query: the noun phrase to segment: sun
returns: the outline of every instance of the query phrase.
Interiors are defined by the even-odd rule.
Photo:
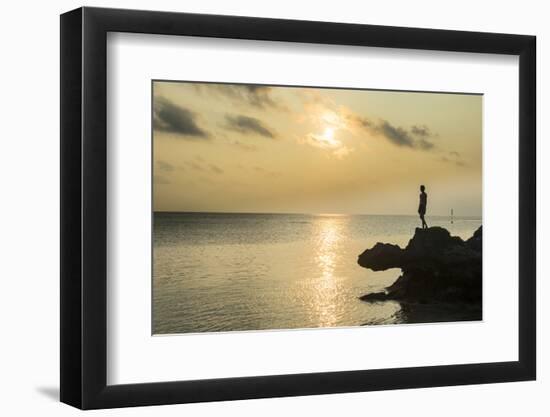
[[[320,140],[321,139],[329,145],[331,146],[335,146],[339,145],[339,141],[337,141],[334,137],[335,129],[330,127],[326,127],[328,128],[325,128],[324,133],[320,136]]]
[[[327,139],[328,140],[332,140],[334,136],[334,129],[332,128],[326,128],[324,132],[323,137]]]

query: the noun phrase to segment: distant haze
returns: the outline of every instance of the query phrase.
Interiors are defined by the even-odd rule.
[[[154,81],[153,86],[153,151],[154,211],[380,214],[417,214],[419,185],[424,183],[428,196],[428,215],[448,215],[453,208],[456,216],[482,216],[482,96],[476,95],[312,88]]]

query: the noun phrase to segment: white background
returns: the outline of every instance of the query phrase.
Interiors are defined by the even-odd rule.
[[[1,26],[2,62],[0,69],[4,81],[0,104],[3,123],[1,176],[3,192],[0,235],[2,244],[0,318],[3,330],[0,359],[2,400],[0,408],[6,415],[42,414],[71,415],[77,411],[55,402],[58,390],[59,304],[58,290],[59,254],[58,246],[59,174],[58,165],[59,89],[58,13],[82,5],[72,1],[60,1],[55,4],[25,2],[4,4]],[[514,2],[509,5],[502,1],[464,1],[452,4],[436,1],[392,1],[371,3],[342,0],[336,3],[283,1],[267,2],[236,0],[229,2],[204,0],[196,2],[161,1],[135,1],[88,1],[88,5],[260,16],[410,26],[536,34],[538,38],[538,53],[539,185],[539,214],[550,210],[549,192],[542,189],[550,177],[550,165],[542,166],[541,162],[550,156],[549,147],[540,140],[548,131],[548,125],[541,119],[550,93],[549,83],[540,77],[548,66],[550,29],[547,25],[543,2],[531,1]],[[550,296],[549,286],[545,278],[550,272],[550,267],[539,262],[539,345],[539,376],[536,382],[321,396],[104,411],[94,414],[151,415],[269,415],[309,413],[319,415],[351,413],[387,413],[425,416],[491,415],[547,415],[549,407],[545,394],[550,390],[550,368],[546,356],[550,334],[549,326],[544,324],[550,313],[548,305],[540,302]],[[550,219],[539,215],[539,260],[550,250]]]
[[[517,361],[517,305],[518,281],[517,210],[518,188],[518,58],[505,56],[296,44],[233,40],[212,40],[129,34],[111,34],[108,39],[108,307],[108,384],[116,384],[295,373],[508,361]],[[483,92],[484,275],[483,322],[404,326],[368,326],[361,328],[247,332],[151,337],[151,206],[150,80],[159,78],[216,81],[253,82],[292,85],[385,88],[427,91]],[[502,239],[502,230],[508,230],[510,242]]]

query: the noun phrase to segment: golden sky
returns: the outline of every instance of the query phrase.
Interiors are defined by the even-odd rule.
[[[153,86],[153,149],[154,211],[185,211],[380,214],[417,214],[419,184],[425,184],[428,195],[428,215],[448,215],[452,207],[456,216],[481,216],[482,196],[482,95],[424,93],[251,85],[154,81]]]

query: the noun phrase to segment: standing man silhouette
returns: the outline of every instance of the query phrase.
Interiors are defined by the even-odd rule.
[[[425,186],[421,184],[420,188],[419,205],[418,211],[420,218],[422,222],[422,229],[424,229],[428,228],[428,226],[426,222],[424,217],[426,212],[427,204],[427,194],[425,191]]]

